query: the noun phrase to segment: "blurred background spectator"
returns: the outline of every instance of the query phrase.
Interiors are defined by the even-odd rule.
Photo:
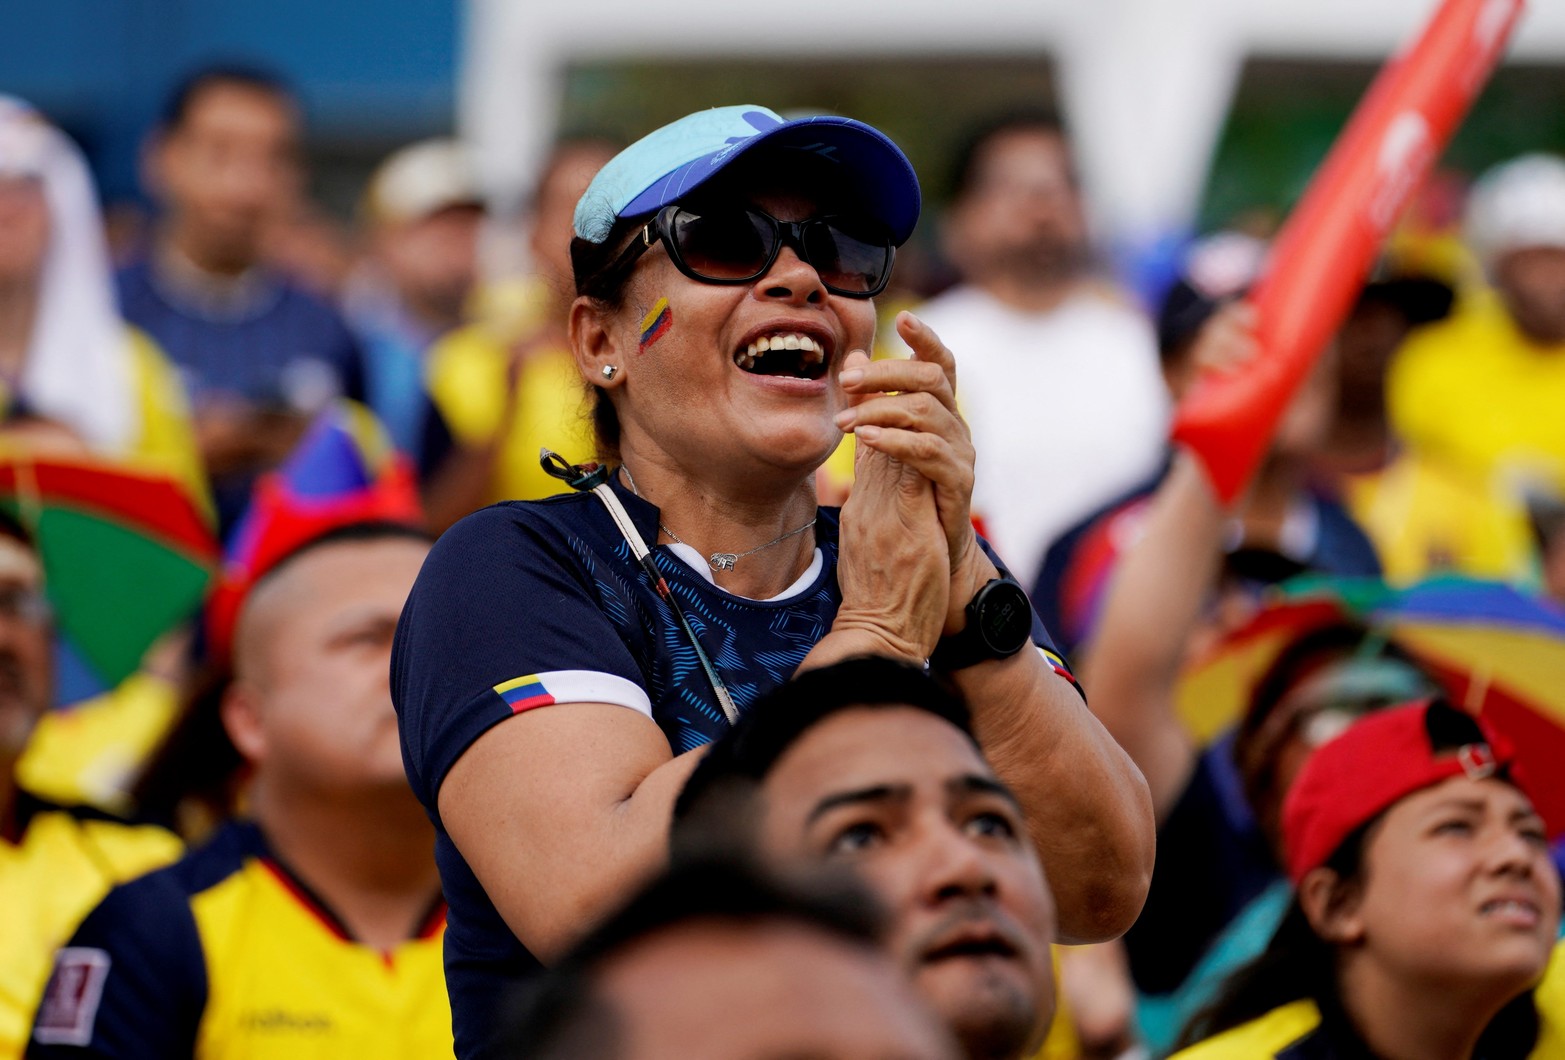
[[[559,483],[540,469],[538,451],[544,445],[578,462],[595,456],[584,390],[566,339],[566,315],[575,294],[569,255],[574,206],[594,175],[618,149],[606,140],[561,140],[546,161],[520,223],[531,264],[530,274],[496,279],[480,293],[477,321],[443,338],[430,353],[426,378],[437,416],[449,427],[452,445],[427,482],[426,499],[432,525],[443,528],[475,508],[506,499],[534,499],[555,493]]]
[[[127,318],[160,341],[179,368],[193,400],[199,446],[214,488],[221,526],[226,528],[242,509],[255,475],[280,461],[298,439],[310,416],[338,396],[364,398],[364,370],[358,346],[334,308],[263,262],[263,238],[280,211],[293,203],[300,174],[300,111],[289,89],[269,73],[238,67],[212,67],[195,72],[174,90],[148,147],[148,175],[163,212],[148,244],[119,274],[120,301]]]
[[[958,154],[941,244],[963,282],[914,310],[959,357],[961,406],[981,457],[972,502],[997,548],[1025,582],[1035,577],[1048,544],[1070,525],[1153,472],[1163,449],[1170,403],[1158,372],[1153,334],[1143,313],[1093,269],[1078,178],[1065,130],[1051,114],[1004,117],[980,129]]]
[[[482,196],[466,148],[453,140],[428,140],[400,149],[376,170],[363,201],[362,212],[369,243],[366,254],[349,280],[343,295],[345,312],[365,347],[368,404],[385,425],[398,449],[418,457],[425,427],[425,356],[435,340],[464,323],[478,276],[479,235],[484,216]]]
[[[222,720],[248,768],[244,812],[181,862],[110,892],[60,952],[34,1026],[28,1056],[239,1056],[274,1045],[279,1026],[308,1031],[310,1041],[331,1054],[433,1057],[450,1050],[450,1019],[442,982],[441,942],[445,911],[432,854],[433,830],[405,783],[386,674],[397,614],[429,545],[426,535],[403,524],[348,523],[311,538],[259,576],[239,609],[233,680],[222,702]]]
[[[1565,158],[1534,153],[1487,171],[1474,187],[1466,212],[1466,238],[1493,287],[1471,292],[1449,319],[1412,336],[1392,362],[1387,390],[1392,428],[1412,452],[1487,492],[1516,503],[1533,496],[1556,502],[1565,496],[1565,306]]]
[[[0,379],[4,380],[4,418],[0,425],[0,444],[11,450],[99,453],[177,475],[196,491],[204,488],[183,392],[162,354],[144,333],[127,327],[118,313],[103,228],[92,179],[73,143],[20,100],[0,96]]]
[[[20,1057],[32,1015],[42,993],[53,951],[66,942],[78,923],[112,886],[173,860],[181,852],[178,838],[160,828],[130,825],[89,806],[58,804],[24,788],[16,770],[32,734],[54,700],[54,677],[51,661],[52,610],[46,597],[42,565],[30,534],[6,515],[0,521],[0,685],[0,933],[6,941],[0,967],[0,1056]]]

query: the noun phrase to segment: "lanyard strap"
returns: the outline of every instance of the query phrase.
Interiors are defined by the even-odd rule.
[[[620,500],[609,485],[611,470],[608,466],[596,464],[572,465],[559,455],[543,447],[540,451],[540,463],[545,472],[563,481],[574,490],[592,493],[602,502],[638,564],[660,597],[671,609],[680,627],[695,651],[698,661],[718,700],[724,715],[731,725],[738,721],[738,712],[726,687],[662,574],[657,568],[653,554],[642,538]]]

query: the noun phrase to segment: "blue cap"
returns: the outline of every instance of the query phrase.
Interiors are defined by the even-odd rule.
[[[880,131],[852,119],[834,116],[814,116],[787,121],[766,107],[738,105],[695,112],[658,129],[621,151],[596,175],[576,207],[573,229],[578,237],[598,244],[605,240],[619,217],[647,215],[686,196],[738,158],[763,144],[775,150],[806,151],[843,167],[843,179],[855,188],[868,208],[888,227],[897,246],[906,241],[915,227],[920,210],[920,190],[914,170],[902,151]]]

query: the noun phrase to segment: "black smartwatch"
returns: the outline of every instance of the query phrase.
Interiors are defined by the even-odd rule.
[[[941,639],[929,661],[932,668],[949,672],[965,668],[987,660],[1009,658],[1030,642],[1033,614],[1029,600],[1021,585],[1010,577],[1002,576],[991,580],[980,589],[966,607],[966,626],[958,633]]]

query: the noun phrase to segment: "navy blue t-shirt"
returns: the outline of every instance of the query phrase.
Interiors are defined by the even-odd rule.
[[[142,259],[123,268],[117,277],[122,316],[149,334],[176,365],[193,401],[198,405],[206,394],[224,394],[261,408],[308,412],[322,404],[321,395],[365,398],[363,359],[358,344],[334,307],[278,274],[267,274],[248,311],[228,317],[207,317],[181,304],[157,279],[150,259]]]
[[[434,546],[404,607],[393,648],[392,685],[408,776],[437,828],[437,858],[449,908],[444,952],[458,1057],[486,1057],[495,1014],[514,984],[540,969],[539,963],[514,937],[442,825],[436,804],[440,786],[452,765],[485,730],[523,710],[570,702],[609,702],[646,714],[661,728],[674,755],[705,745],[726,730],[727,721],[694,652],[669,608],[649,583],[598,497],[583,492],[530,502],[509,502],[481,510],[456,524]],[[784,682],[829,629],[842,600],[836,578],[838,509],[822,508],[815,529],[821,563],[812,581],[784,600],[754,601],[724,592],[662,547],[654,548],[655,561],[741,712],[766,692]],[[659,511],[615,482],[613,487],[645,542],[656,542]],[[1034,618],[1034,641],[1053,651],[1042,625]]]
[[[196,410],[213,399],[242,403],[258,411],[311,415],[337,396],[364,400],[366,387],[362,354],[356,341],[334,307],[278,274],[265,272],[245,309],[226,316],[208,316],[185,304],[158,280],[152,260],[144,258],[123,268],[117,277],[121,311],[126,320],[150,334],[175,365]],[[212,480],[220,527],[225,535],[246,507],[254,480],[264,468],[250,468]]]
[[[1106,594],[1109,578],[1123,552],[1141,532],[1153,498],[1173,466],[1166,460],[1162,468],[1145,482],[1108,503],[1067,530],[1049,547],[1030,595],[1034,606],[1065,652],[1072,653],[1090,637]],[[1348,577],[1379,577],[1383,571],[1371,540],[1339,502],[1312,489],[1301,494],[1311,527],[1305,552],[1287,557],[1309,571]]]

